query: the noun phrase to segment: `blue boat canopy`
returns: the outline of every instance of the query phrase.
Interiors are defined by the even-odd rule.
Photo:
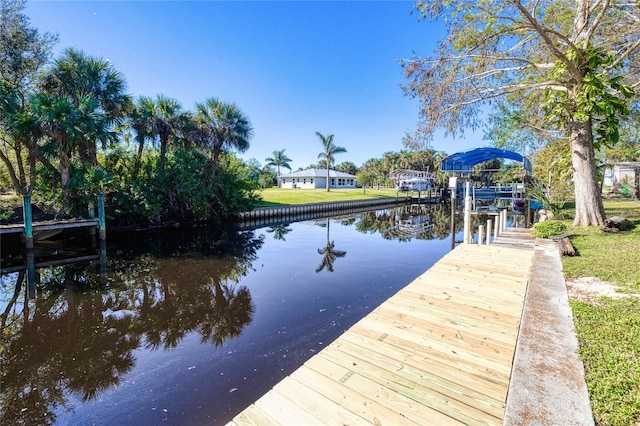
[[[441,161],[441,171],[464,173],[470,173],[473,166],[480,163],[498,158],[508,159],[518,161],[522,163],[525,170],[531,173],[532,169],[529,159],[515,152],[497,148],[483,147],[457,153],[450,155]]]

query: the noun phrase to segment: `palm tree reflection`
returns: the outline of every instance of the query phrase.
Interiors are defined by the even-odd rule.
[[[280,225],[274,225],[269,227],[266,231],[266,232],[273,233],[273,238],[276,240],[286,241],[284,237],[287,234],[293,230],[289,228],[289,224],[282,224]]]
[[[18,300],[25,290],[25,273],[16,274],[16,285],[4,296],[0,286],[0,299],[9,301],[0,316],[0,424],[54,424],[58,409],[70,409],[68,399],[71,394],[85,400],[91,400],[105,390],[118,385],[121,378],[135,366],[134,350],[144,346],[155,349],[176,347],[190,333],[199,333],[202,343],[211,342],[217,347],[240,335],[244,327],[251,322],[255,308],[248,287],[237,285],[251,268],[263,241],[250,233],[239,235],[215,235],[215,254],[183,253],[183,257],[139,257],[132,260],[110,259],[110,283],[123,283],[112,287],[101,284],[98,265],[69,265],[40,270],[37,278],[35,299],[25,298],[23,306]]]
[[[319,254],[323,255],[323,259],[321,264],[316,268],[316,274],[326,268],[330,272],[334,271],[333,265],[337,258],[341,258],[346,255],[346,251],[336,250],[334,241],[331,241],[329,236],[330,226],[329,217],[326,220],[327,235],[326,236],[326,243],[325,247],[317,249]]]

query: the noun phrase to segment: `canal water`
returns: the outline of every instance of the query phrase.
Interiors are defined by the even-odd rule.
[[[234,227],[211,230],[195,229],[108,236],[107,259],[37,269],[35,291],[29,292],[25,271],[0,275],[0,359],[2,363],[0,390],[0,424],[57,424],[64,425],[117,424],[155,425],[224,424],[386,299],[420,275],[451,249],[449,208],[406,206],[245,230]]]

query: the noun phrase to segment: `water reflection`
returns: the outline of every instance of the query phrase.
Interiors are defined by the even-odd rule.
[[[36,269],[34,300],[25,299],[26,271],[9,274],[0,277],[0,362],[0,424],[99,424],[107,415],[113,423],[138,424],[206,424],[227,421],[400,288],[405,286],[446,252],[449,224],[448,209],[403,206],[396,208],[244,231],[228,229],[109,235],[107,261],[61,266]]]
[[[402,241],[407,242],[414,238],[424,240],[443,239],[450,235],[452,224],[454,229],[460,229],[463,217],[454,215],[451,222],[452,216],[446,209],[439,205],[414,204],[401,206],[394,209],[365,212],[361,214],[361,219],[356,225],[356,229],[360,232],[366,233],[379,232],[385,239]]]
[[[276,240],[286,241],[285,236],[287,234],[293,230],[289,227],[289,224],[277,224],[279,225],[275,225],[269,226],[266,231],[273,234],[273,238]]]
[[[107,281],[101,280],[99,264],[82,265],[76,264],[39,270],[35,277],[35,298],[24,297],[24,303],[20,303],[20,295],[27,291],[25,270],[2,278],[2,289],[5,295],[12,285],[11,297],[3,301],[4,309],[1,315],[0,344],[1,373],[0,402],[0,424],[53,424],[60,408],[67,409],[69,394],[87,401],[93,399],[104,390],[119,385],[122,376],[129,372],[136,362],[133,351],[139,348],[175,348],[188,333],[199,333],[202,342],[220,346],[229,339],[239,336],[245,326],[251,322],[255,308],[248,288],[237,283],[251,268],[263,240],[251,232],[237,233],[230,232],[199,235],[183,242],[179,237],[163,240],[163,235],[152,238],[156,253],[170,253],[170,257],[144,255],[140,257],[132,256],[138,249],[124,248],[115,250],[127,256],[109,261]],[[8,282],[15,276],[15,283]]]
[[[318,249],[318,254],[322,255],[323,257],[321,264],[316,268],[315,272],[318,273],[326,268],[328,272],[334,272],[334,264],[337,259],[346,256],[347,252],[335,249],[335,245],[334,241],[330,240],[330,223],[329,218],[327,218],[325,228],[326,226],[326,245],[323,247]]]

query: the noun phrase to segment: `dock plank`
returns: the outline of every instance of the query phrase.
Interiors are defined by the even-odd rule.
[[[446,255],[431,268],[370,313],[243,412],[233,419],[231,425],[251,425],[262,419],[265,424],[477,424],[498,425],[502,423],[512,364],[533,253],[533,245],[527,232],[508,233],[508,245],[493,244],[488,246],[461,245]]]
[[[434,410],[435,413],[427,410],[430,423],[438,419],[448,424],[453,419],[466,423],[470,422],[477,423],[483,415],[474,416],[475,411],[482,413],[490,412],[498,418],[501,414],[503,407],[486,398],[481,394],[469,389],[462,389],[454,383],[431,374],[422,368],[399,362],[387,354],[376,351],[372,353],[363,348],[351,345],[347,342],[341,342],[341,345],[332,346],[331,350],[323,351],[317,358],[326,358],[396,392],[401,393],[421,404]],[[472,408],[467,404],[468,400],[474,403]]]

